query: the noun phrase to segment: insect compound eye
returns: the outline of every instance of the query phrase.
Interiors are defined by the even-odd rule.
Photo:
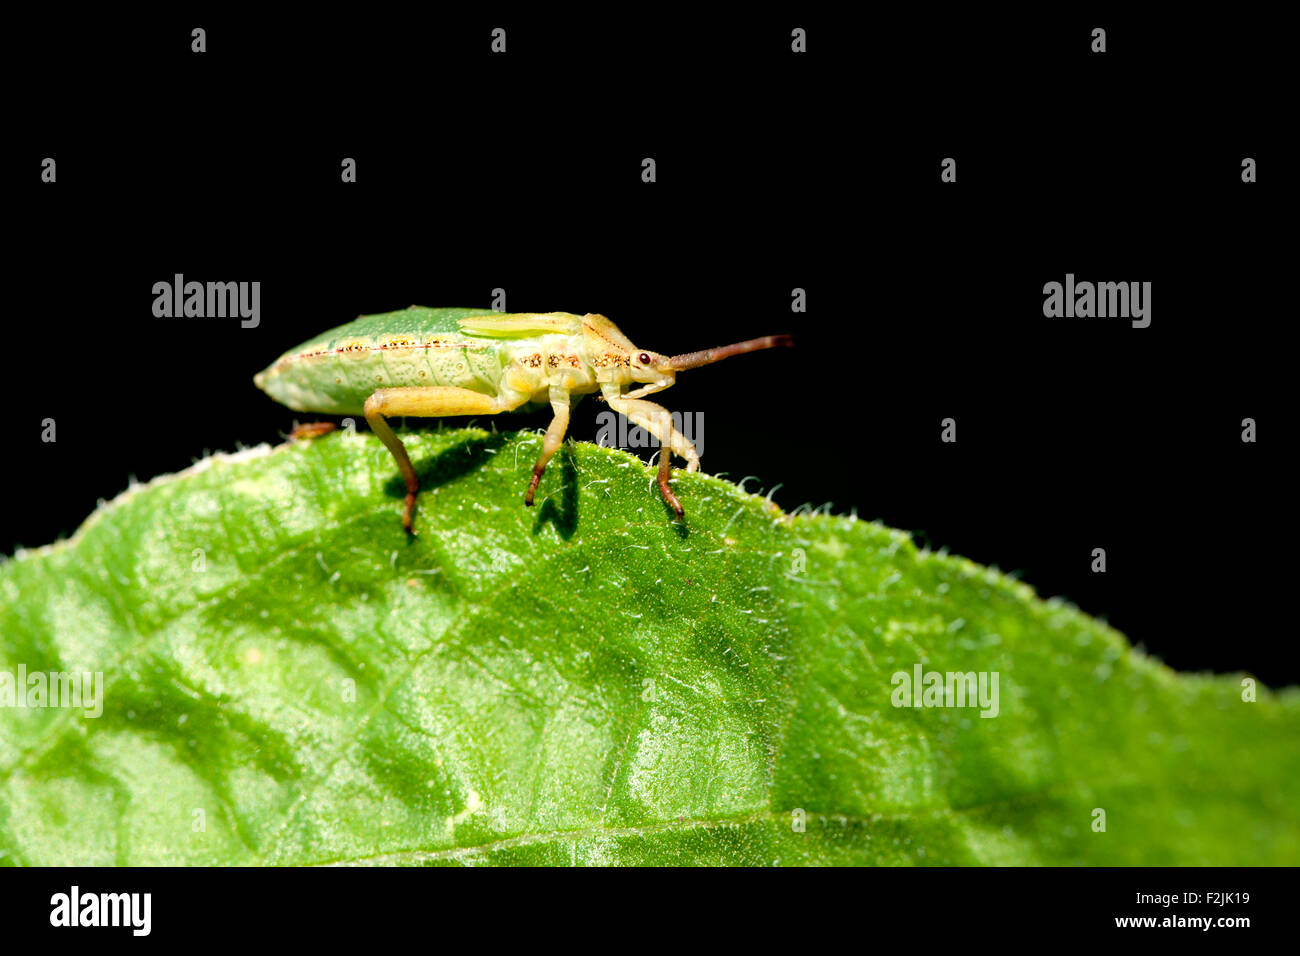
[[[643,365],[651,365],[651,356],[647,353],[643,352],[638,355],[638,362]]]

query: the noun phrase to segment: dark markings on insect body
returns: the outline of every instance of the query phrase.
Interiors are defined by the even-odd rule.
[[[317,362],[336,356],[351,358],[359,358],[366,354],[400,350],[424,350],[462,349],[466,351],[487,352],[492,346],[473,344],[447,337],[436,337],[422,342],[408,338],[392,339],[376,344],[355,340],[340,343],[332,347],[294,354],[275,363],[274,372],[280,373],[300,362]]]

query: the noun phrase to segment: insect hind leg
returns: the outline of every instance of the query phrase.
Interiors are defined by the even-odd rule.
[[[496,397],[468,389],[444,386],[381,388],[367,398],[363,410],[371,429],[383,442],[394,458],[407,487],[402,522],[405,531],[411,533],[415,501],[419,488],[419,482],[404,445],[388,424],[385,418],[393,416],[436,417],[458,415],[494,414],[515,409],[527,401],[527,396]]]

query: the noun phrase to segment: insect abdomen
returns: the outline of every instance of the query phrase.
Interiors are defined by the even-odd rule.
[[[317,344],[297,353],[289,353],[255,378],[256,384],[278,401],[296,410],[333,414],[361,414],[365,400],[377,389],[395,387],[453,386],[495,395],[501,374],[503,357],[496,347],[452,333],[389,333],[378,336],[347,336]]]

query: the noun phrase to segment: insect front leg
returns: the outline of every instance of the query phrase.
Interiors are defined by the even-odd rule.
[[[568,427],[570,414],[570,394],[568,390],[552,384],[549,389],[549,399],[554,412],[554,416],[546,434],[542,452],[535,466],[525,497],[525,504],[531,507],[534,502],[534,494],[547,464],[562,444]]]
[[[643,398],[648,395],[661,391],[671,386],[674,382],[670,381],[651,383],[633,391],[625,393],[621,397],[626,400],[634,400]]]
[[[621,396],[607,396],[607,402],[616,411],[654,435],[660,445],[658,484],[662,496],[680,519],[685,515],[679,500],[670,487],[671,457],[674,453],[687,460],[687,472],[699,471],[699,456],[693,444],[674,428],[668,409],[653,402]]]
[[[378,435],[395,459],[407,487],[402,523],[407,532],[411,532],[415,500],[419,487],[418,480],[404,445],[387,423],[386,418],[393,416],[438,417],[457,415],[494,414],[515,409],[527,402],[527,396],[508,395],[500,398],[467,389],[441,386],[425,387],[401,387],[376,390],[364,403],[364,414],[373,432]]]

